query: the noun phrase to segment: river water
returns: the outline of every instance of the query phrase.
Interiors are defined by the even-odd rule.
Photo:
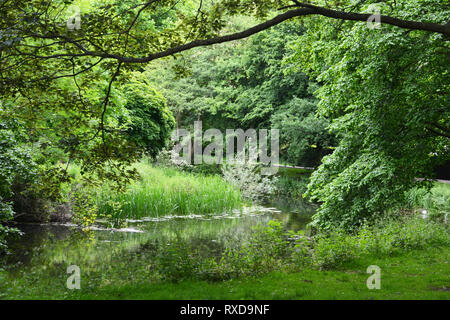
[[[10,251],[8,255],[1,257],[1,265],[12,273],[25,270],[30,267],[39,266],[43,268],[57,264],[94,265],[101,265],[107,263],[112,255],[120,252],[137,250],[149,243],[169,241],[180,239],[187,242],[192,246],[211,254],[217,249],[218,252],[224,248],[240,242],[251,233],[252,228],[257,225],[264,224],[271,220],[280,220],[286,229],[295,231],[304,229],[315,209],[312,205],[296,200],[277,199],[265,206],[248,208],[234,213],[208,217],[195,216],[183,217],[166,217],[159,219],[129,220],[126,228],[120,229],[111,229],[101,223],[94,226],[91,231],[85,232],[76,226],[68,224],[21,224],[16,226],[22,231],[23,235],[8,241]]]

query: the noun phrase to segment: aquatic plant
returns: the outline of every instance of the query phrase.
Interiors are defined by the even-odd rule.
[[[242,206],[243,202],[240,191],[230,184],[224,181],[220,176],[212,175],[202,175],[184,172],[171,168],[157,168],[142,162],[135,165],[141,175],[141,179],[131,184],[124,193],[118,194],[106,188],[99,193],[98,202],[100,215],[109,216],[113,219],[121,219],[147,217],[159,217],[169,215],[185,215],[194,214],[213,215],[231,211]],[[121,204],[120,211],[109,205],[112,200]]]

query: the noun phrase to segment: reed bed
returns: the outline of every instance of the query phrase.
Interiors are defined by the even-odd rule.
[[[98,201],[100,215],[108,215],[113,219],[127,219],[147,217],[160,217],[168,215],[188,215],[193,214],[210,215],[226,213],[242,206],[242,200],[239,190],[227,183],[219,176],[193,174],[179,171],[175,169],[154,167],[145,163],[134,164],[142,178],[130,185],[125,193],[115,194],[106,188],[99,194]]]

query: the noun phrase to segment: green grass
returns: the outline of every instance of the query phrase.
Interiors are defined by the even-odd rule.
[[[48,287],[36,285],[32,287],[19,281],[10,285],[4,298],[35,299],[450,299],[450,279],[449,275],[450,252],[449,248],[432,248],[428,250],[415,250],[395,257],[362,258],[345,265],[336,270],[324,271],[308,269],[293,273],[281,272],[273,272],[260,277],[237,279],[214,283],[203,281],[190,280],[177,283],[141,281],[118,284],[105,282],[103,286],[97,287],[91,286],[82,280],[82,287],[80,291],[64,289],[64,281],[55,281],[47,283]],[[381,290],[369,290],[366,286],[367,277],[366,270],[369,265],[378,265],[381,269]]]
[[[42,263],[17,274],[8,274],[0,270],[0,298],[11,299],[450,299],[450,255],[448,226],[431,219],[424,220],[414,216],[401,216],[394,219],[386,219],[373,226],[363,227],[356,235],[334,232],[315,237],[313,241],[301,242],[305,250],[297,251],[290,245],[287,257],[280,248],[284,246],[274,229],[267,229],[256,238],[257,242],[247,240],[243,242],[247,249],[238,251],[242,254],[229,263],[209,264],[208,259],[197,255],[182,240],[179,247],[159,243],[161,250],[146,241],[132,241],[115,250],[109,250],[106,257],[97,254],[98,243],[88,241],[81,243],[76,251],[86,252],[85,259],[71,257],[76,265],[81,262],[82,278],[82,289],[73,291],[65,289],[66,265],[72,263],[65,248],[54,252],[43,260],[51,260],[49,264]],[[126,194],[117,195],[105,190],[103,201],[109,197],[120,203],[126,203],[130,208],[121,207],[126,213],[135,210],[134,217],[153,216],[148,211],[147,203],[157,203],[156,208],[161,208],[161,215],[178,213],[166,209],[177,203],[185,214],[198,213],[203,204],[199,199],[204,191],[209,197],[213,191],[222,190],[222,202],[224,192],[237,192],[225,184],[219,177],[190,174],[170,169],[158,169],[142,163],[137,165],[143,179],[131,185]],[[366,285],[368,265],[379,265],[382,273],[380,290],[369,290]],[[447,185],[436,184],[436,191],[430,193],[434,208],[445,208],[436,199],[448,200],[446,193],[450,189]],[[415,203],[427,203],[421,190],[416,197]],[[188,239],[202,233],[195,228],[189,228]],[[205,277],[201,275],[215,273],[224,277]],[[237,265],[240,276],[234,276],[232,272]],[[179,282],[167,281],[169,274],[174,275],[173,280]],[[238,192],[234,203],[241,204]],[[212,198],[212,209],[217,207]],[[210,283],[203,279],[216,279]],[[186,277],[179,272],[188,272]],[[206,205],[205,212],[209,213]]]
[[[159,168],[143,163],[135,164],[142,178],[129,186],[125,194],[115,194],[107,189],[102,192],[99,198],[100,213],[106,215],[110,214],[113,219],[152,217],[160,217],[168,215],[215,214],[231,211],[242,206],[241,193],[231,185],[227,183],[219,176],[188,173],[169,168]],[[110,205],[111,201],[120,205],[119,210]]]
[[[429,251],[419,251],[393,258],[359,260],[338,271],[327,271],[305,270],[299,273],[288,273],[274,272],[259,278],[228,281],[216,284],[198,281],[188,281],[175,284],[156,284],[146,283],[133,285],[117,286],[111,285],[103,288],[97,292],[82,294],[79,298],[88,299],[106,298],[113,299],[450,299],[449,257],[449,249],[434,249]],[[369,290],[366,285],[367,277],[366,268],[373,264],[381,267],[381,290]]]
[[[0,273],[0,297],[11,299],[183,299],[449,299],[450,277],[450,251],[448,230],[446,226],[416,217],[405,217],[399,220],[383,220],[378,225],[365,227],[357,234],[333,233],[312,239],[298,238],[294,243],[288,242],[280,222],[269,222],[269,226],[257,228],[250,238],[237,243],[231,251],[222,251],[221,246],[214,248],[204,239],[197,239],[210,249],[197,251],[199,243],[180,240],[165,242],[159,241],[139,244],[130,250],[110,250],[106,256],[112,259],[107,262],[100,259],[67,260],[60,253],[48,263],[35,263],[29,268],[23,268],[20,272]],[[80,291],[71,291],[64,288],[67,279],[66,266],[73,263],[77,264],[82,271],[82,287]],[[367,268],[370,264],[381,267],[381,290],[370,290],[366,288]]]
[[[432,188],[429,191],[425,188],[416,188],[409,190],[406,194],[407,203],[410,208],[420,209],[424,209],[428,211],[431,218],[434,218],[438,220],[443,221],[445,217],[449,218],[450,212],[450,184],[435,182]]]

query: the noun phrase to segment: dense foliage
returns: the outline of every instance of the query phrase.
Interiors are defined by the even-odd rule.
[[[331,128],[339,138],[339,144],[333,154],[325,157],[322,164],[313,175],[308,194],[314,200],[322,203],[315,220],[318,226],[325,227],[340,225],[347,227],[357,226],[365,219],[393,208],[404,201],[404,191],[416,184],[415,177],[433,177],[433,168],[438,164],[449,160],[449,137],[450,73],[448,61],[448,42],[443,35],[400,29],[384,25],[379,29],[368,29],[365,24],[341,23],[336,26],[323,19],[310,19],[307,24],[308,32],[299,38],[295,53],[289,60],[303,70],[307,69],[322,85],[316,92],[319,99],[319,113],[332,120]],[[425,18],[444,23],[450,19],[450,10],[446,1],[403,1],[395,5],[382,7],[383,12],[410,20]]]
[[[124,90],[126,99],[125,108],[130,111],[131,124],[127,130],[127,139],[144,149],[150,156],[155,157],[167,144],[171,133],[174,127],[175,121],[170,111],[167,107],[164,97],[153,89],[145,80],[132,79],[124,86]]]
[[[21,137],[14,132],[16,123],[11,122],[9,123],[0,123],[0,252],[4,247],[3,239],[7,234],[15,230],[7,228],[2,224],[12,219],[14,214],[12,201],[14,196],[14,186],[20,184],[26,184],[31,181],[37,165],[33,162],[30,150],[24,146],[18,143]]]
[[[3,0],[0,6],[0,39],[1,167],[0,172],[1,224],[12,217],[12,210],[42,212],[35,208],[62,201],[61,185],[74,182],[66,170],[72,162],[81,166],[80,172],[87,185],[109,182],[122,192],[131,180],[138,176],[132,165],[145,153],[154,156],[165,146],[175,122],[179,126],[191,125],[194,119],[204,121],[204,128],[261,128],[276,127],[281,129],[281,159],[297,165],[320,166],[313,175],[308,192],[309,198],[322,204],[314,222],[321,228],[340,226],[350,229],[360,226],[363,222],[402,203],[405,192],[416,184],[415,177],[430,178],[434,166],[449,160],[449,93],[448,44],[450,11],[446,0],[388,0],[379,5],[383,14],[381,29],[368,28],[366,23],[373,0],[315,1],[228,0],[224,1],[170,0],[140,2],[135,0],[75,1]],[[73,16],[74,6],[80,8],[80,16]]]
[[[280,129],[280,156],[283,160],[296,165],[315,166],[319,164],[322,157],[330,152],[335,139],[327,130],[328,122],[325,118],[316,116],[317,101],[312,94],[318,85],[310,80],[302,71],[286,73],[290,66],[283,64],[283,60],[290,53],[289,44],[303,34],[303,26],[295,23],[287,23],[256,35],[250,39],[236,43],[218,45],[211,48],[204,48],[185,55],[182,60],[160,61],[153,63],[147,72],[153,86],[157,87],[167,98],[169,106],[176,116],[179,127],[191,128],[195,120],[202,120],[204,129],[213,128],[225,129],[244,128],[276,128]],[[235,18],[234,28],[239,30],[249,23]]]

